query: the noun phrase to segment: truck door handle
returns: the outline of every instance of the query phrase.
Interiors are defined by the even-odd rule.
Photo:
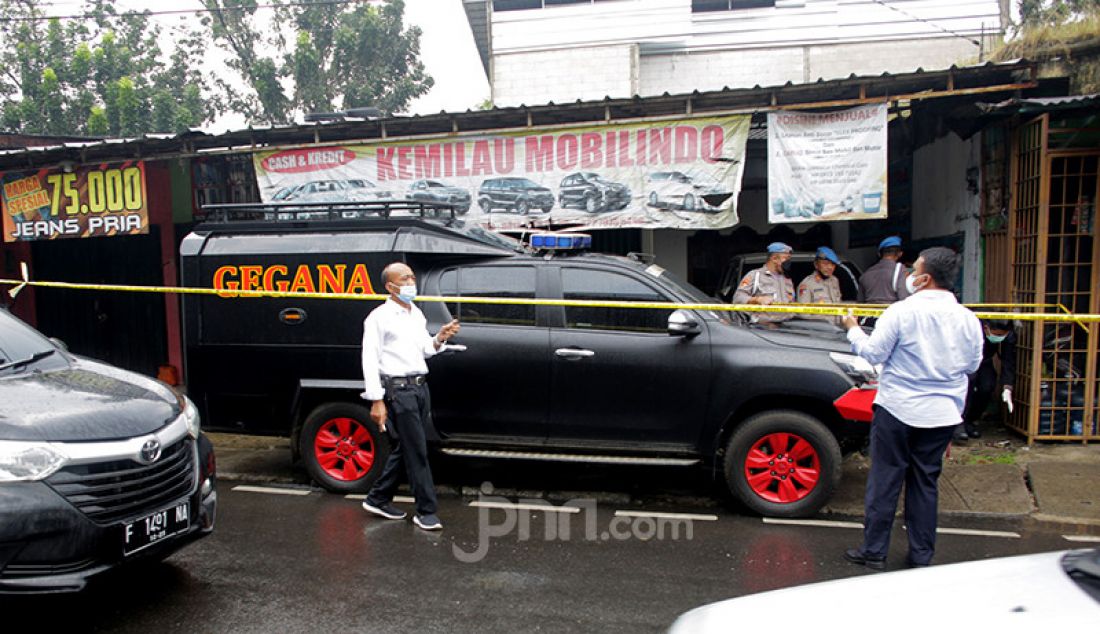
[[[595,356],[595,352],[591,350],[572,348],[560,348],[555,351],[555,355],[559,357],[572,360],[576,360],[593,357]]]
[[[307,314],[305,310],[298,308],[287,308],[279,312],[279,319],[284,323],[290,325],[296,325],[305,321],[307,317]]]
[[[462,344],[457,344],[443,343],[439,351],[440,352],[453,352],[457,353],[460,352],[464,352],[467,350],[467,346]]]

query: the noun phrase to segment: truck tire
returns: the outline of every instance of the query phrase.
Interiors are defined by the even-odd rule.
[[[830,498],[840,479],[841,455],[837,440],[824,424],[812,416],[794,410],[775,410],[754,415],[740,425],[729,441],[724,459],[724,472],[730,492],[749,509],[764,516],[787,518],[806,517],[819,511]]]
[[[377,426],[370,418],[368,408],[358,404],[337,402],[323,404],[312,411],[304,422],[299,442],[300,454],[304,460],[307,470],[314,480],[327,490],[342,493],[366,493],[382,471],[390,450],[388,438],[384,438]]]

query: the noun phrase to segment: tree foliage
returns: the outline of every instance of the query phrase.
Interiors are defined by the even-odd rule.
[[[1071,20],[1088,15],[1095,15],[1100,13],[1100,0],[1018,0],[1018,5],[1020,16],[1020,25],[1023,29],[1063,24]]]
[[[259,15],[256,0],[202,0],[210,14],[203,20],[212,39],[229,54],[227,65],[239,75],[248,89],[244,91],[223,81],[221,85],[230,108],[246,115],[250,120],[288,124],[296,113],[325,112],[371,105],[389,114],[403,110],[415,98],[426,93],[434,83],[419,59],[420,29],[403,25],[404,0],[387,0],[383,3],[274,1],[282,6],[269,15]]]
[[[0,80],[0,121],[8,132],[66,135],[131,136],[147,132],[176,132],[208,122],[220,111],[218,102],[210,97],[212,86],[200,69],[205,43],[199,30],[181,28],[172,33],[175,44],[167,51],[162,46],[167,34],[144,13],[118,13],[113,0],[88,0],[85,6],[86,19],[45,19],[50,4],[41,0],[0,0],[0,13],[9,19],[0,22],[0,63],[4,68]]]

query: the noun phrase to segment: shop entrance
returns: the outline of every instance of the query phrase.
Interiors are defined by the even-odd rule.
[[[65,342],[71,352],[155,377],[158,368],[167,358],[164,298],[161,294],[42,288],[36,290],[37,327],[41,332]],[[42,241],[33,243],[32,252],[36,279],[90,284],[163,285],[158,226],[152,226],[148,235]]]

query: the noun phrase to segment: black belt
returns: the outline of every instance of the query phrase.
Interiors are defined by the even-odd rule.
[[[425,373],[405,376],[382,376],[382,381],[386,387],[393,388],[398,388],[423,385],[426,383],[427,376]]]

